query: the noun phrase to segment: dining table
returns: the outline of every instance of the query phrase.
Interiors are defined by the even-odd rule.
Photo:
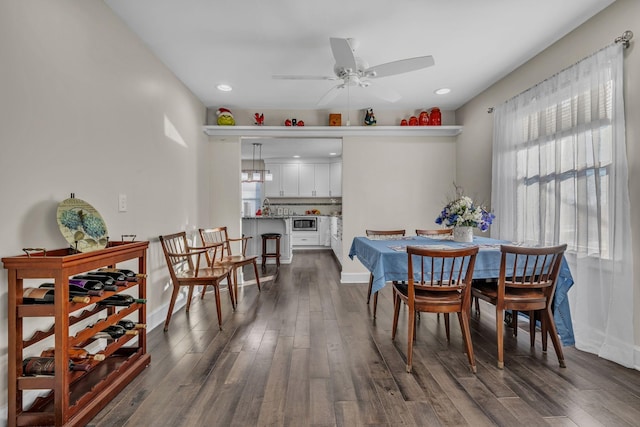
[[[349,253],[350,260],[356,258],[369,270],[373,277],[372,288],[372,293],[380,291],[388,282],[397,281],[406,281],[408,277],[408,264],[406,246],[431,247],[435,249],[458,248],[473,246],[478,246],[479,250],[476,258],[473,275],[474,279],[497,279],[499,276],[501,257],[500,245],[505,244],[519,244],[513,242],[478,236],[473,236],[473,242],[454,242],[450,236],[407,236],[383,239],[358,236],[353,239]],[[567,261],[563,258],[556,287],[553,305],[553,312],[557,330],[563,345],[571,345],[575,344],[568,297],[568,292],[574,283]]]

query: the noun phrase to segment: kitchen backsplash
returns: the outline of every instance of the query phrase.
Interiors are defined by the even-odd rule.
[[[298,198],[271,198],[269,202],[272,214],[276,215],[280,212],[279,207],[284,215],[303,215],[308,211],[316,211],[315,215],[341,215],[342,207],[342,198],[314,198],[310,199]],[[243,211],[243,216],[250,216],[252,215]],[[264,209],[264,206],[259,207]],[[254,210],[253,215],[256,215]]]

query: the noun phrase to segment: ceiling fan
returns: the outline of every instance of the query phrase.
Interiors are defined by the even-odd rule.
[[[365,88],[371,85],[370,79],[391,76],[434,66],[435,62],[432,56],[425,56],[403,59],[369,67],[367,63],[355,55],[356,40],[351,38],[330,38],[331,49],[335,60],[334,70],[335,76],[293,75],[273,75],[273,79],[288,80],[341,80],[342,82],[332,88],[319,100],[318,105],[325,105],[335,98],[342,89],[353,87],[361,87]],[[390,102],[397,102],[401,96],[394,90],[387,89],[377,86],[374,92],[376,96]]]

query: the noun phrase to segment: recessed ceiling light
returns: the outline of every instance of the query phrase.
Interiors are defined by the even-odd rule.
[[[300,158],[300,155],[293,155],[293,158]]]
[[[218,90],[226,92],[228,92],[232,90],[232,88],[230,85],[224,84],[219,84],[216,86]]]
[[[438,95],[442,95],[447,94],[451,92],[451,89],[447,88],[441,88],[434,91],[434,93]]]
[[[334,152],[330,152],[329,154],[330,156],[334,156],[338,154]]]

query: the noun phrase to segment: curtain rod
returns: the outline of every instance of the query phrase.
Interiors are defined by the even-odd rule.
[[[630,44],[630,41],[633,37],[633,32],[629,30],[625,30],[622,35],[618,37],[614,40],[614,44],[622,43],[623,48],[628,48]],[[491,114],[494,110],[494,107],[490,107],[487,109],[487,113]],[[563,70],[558,73],[554,74],[554,76],[558,74],[565,70]],[[543,82],[549,79],[548,77],[547,79],[543,80]],[[521,93],[527,92],[526,91],[526,90],[522,92]],[[572,66],[575,65],[574,63]],[[534,87],[536,86],[535,84]]]

